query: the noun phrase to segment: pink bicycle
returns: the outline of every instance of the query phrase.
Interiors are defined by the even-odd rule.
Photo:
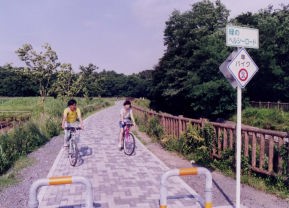
[[[132,155],[134,153],[135,147],[135,139],[132,133],[130,133],[130,128],[134,125],[130,122],[125,122],[124,133],[123,139],[124,143],[124,153],[127,155]]]

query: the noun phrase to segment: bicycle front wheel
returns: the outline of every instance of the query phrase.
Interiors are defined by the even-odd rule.
[[[128,135],[125,135],[124,142],[124,153],[127,155],[132,155],[134,153],[135,147],[135,139],[133,135],[134,134],[129,133]]]
[[[70,146],[69,159],[71,165],[74,166],[76,165],[78,158],[79,153],[76,142],[75,140],[71,140]]]

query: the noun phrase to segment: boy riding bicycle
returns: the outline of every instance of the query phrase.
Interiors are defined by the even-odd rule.
[[[135,121],[131,107],[131,102],[127,100],[123,103],[123,107],[120,112],[120,118],[119,125],[120,129],[119,140],[119,144],[118,146],[121,151],[123,147],[123,140],[124,128],[127,122],[132,122],[132,123],[135,127]]]
[[[67,106],[69,107],[65,108],[63,115],[62,126],[62,127],[65,131],[64,142],[64,147],[68,147],[68,142],[70,135],[70,130],[65,129],[65,127],[76,127],[78,126],[77,119],[78,119],[80,123],[80,126],[83,130],[83,122],[81,117],[81,113],[80,109],[76,106],[77,104],[76,100],[72,99],[70,101],[69,99]]]

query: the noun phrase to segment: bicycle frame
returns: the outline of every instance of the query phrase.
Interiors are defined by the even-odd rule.
[[[130,132],[130,126],[126,125],[124,131],[124,136],[127,138]]]
[[[124,128],[124,131],[123,135],[124,139],[127,139],[129,135],[131,126],[133,125],[129,124],[126,124]]]
[[[76,142],[76,136],[79,136],[80,134],[80,130],[82,129],[78,129],[78,126],[77,128],[73,127],[67,127],[70,128],[76,128],[74,130],[68,129],[66,129],[70,131],[69,132],[70,135],[68,140],[70,144],[72,140],[75,140]]]
[[[77,130],[74,132],[70,132],[70,136],[69,141],[74,140],[76,141],[76,136],[79,135],[79,132],[75,132],[78,131],[80,130]]]

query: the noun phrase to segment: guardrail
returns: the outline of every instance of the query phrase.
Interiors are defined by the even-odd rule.
[[[166,185],[167,179],[173,176],[178,176],[197,175],[204,175],[206,176],[205,189],[205,208],[212,208],[213,204],[212,203],[212,177],[211,173],[208,169],[200,167],[191,167],[193,168],[188,168],[174,169],[170,170],[163,174],[161,178],[160,197],[160,208],[167,208],[167,190]]]
[[[86,186],[86,205],[85,207],[89,208],[93,208],[93,197],[92,186],[89,180],[83,177],[77,176],[63,176],[59,177],[54,177],[42,179],[40,179],[34,182],[30,188],[29,195],[29,199],[28,204],[29,208],[38,208],[39,204],[39,202],[37,198],[38,189],[43,186],[58,185],[72,184],[76,183],[80,183]]]
[[[289,147],[288,134],[289,133],[262,129],[245,125],[242,125],[242,149],[244,156],[248,158],[249,164],[252,171],[268,175],[283,175],[288,176],[289,172]],[[204,127],[206,123],[212,125],[215,133],[214,137],[212,155],[216,158],[221,158],[223,151],[235,148],[236,134],[236,124],[232,122],[226,123],[208,122],[208,120],[203,118],[197,119],[186,118],[182,116],[175,116],[165,113],[159,113],[152,110],[142,108],[137,106],[133,106],[134,112],[135,115],[147,123],[151,118],[158,118],[166,134],[174,136],[176,138],[180,138],[182,132],[186,131],[189,123],[190,123],[200,129]]]
[[[275,109],[279,109],[285,111],[289,111],[289,103],[275,102],[268,102],[254,101],[250,101],[250,104],[252,107],[259,108]]]

